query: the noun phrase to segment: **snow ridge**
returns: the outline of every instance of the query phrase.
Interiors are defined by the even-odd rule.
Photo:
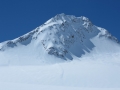
[[[114,37],[106,30],[102,28],[96,26],[92,24],[92,22],[87,18],[83,16],[79,17],[76,17],[72,15],[66,15],[62,13],[63,14],[59,14],[54,17],[50,19],[42,25],[38,27],[32,31],[28,33],[13,40],[6,41],[2,43],[0,43],[0,51],[5,51],[9,49],[14,49],[22,45],[26,46],[30,44],[30,43],[34,43],[36,45],[44,48],[44,52],[45,50],[49,55],[53,55],[60,58],[65,59],[65,60],[68,59],[72,60],[73,58],[73,56],[80,57],[86,52],[90,52],[95,46],[91,41],[92,38],[97,37],[101,38],[104,37],[108,39],[110,39],[115,42],[119,43],[119,41]]]

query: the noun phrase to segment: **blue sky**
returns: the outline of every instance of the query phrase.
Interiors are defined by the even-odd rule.
[[[0,42],[7,40],[13,39],[18,37],[32,30],[38,26],[39,26],[52,17],[53,17],[57,14],[64,13],[70,15],[81,16],[85,16],[89,18],[92,22],[94,24],[98,26],[102,27],[106,29],[116,37],[120,40],[120,28],[119,30],[120,24],[120,0],[0,0]]]

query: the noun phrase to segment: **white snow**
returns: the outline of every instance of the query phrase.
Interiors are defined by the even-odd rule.
[[[13,40],[6,41],[0,44],[0,90],[57,90],[120,90],[120,45],[117,39],[111,35],[108,31],[102,28],[96,26],[91,23],[88,18],[84,17],[77,17],[63,14],[59,14],[49,20],[44,24],[38,27],[34,30],[24,35]]]
[[[110,57],[107,57],[104,53],[104,57],[103,54],[101,58],[101,56],[96,56],[95,54],[95,57],[91,56],[83,56],[80,60],[76,60],[69,62],[59,63],[48,65],[50,64],[42,65],[35,65],[17,66],[1,66],[0,69],[0,88],[4,88],[1,90],[5,90],[5,88],[8,88],[4,86],[8,85],[9,87],[16,88],[20,87],[22,84],[23,88],[25,88],[36,86],[35,88],[41,88],[41,86],[47,89],[44,90],[53,90],[48,88],[50,87],[51,89],[52,87],[57,88],[64,88],[63,90],[67,88],[72,88],[69,90],[74,90],[75,86],[77,88],[75,89],[86,88],[120,88],[120,60],[119,62],[120,56],[120,54],[116,54]],[[118,59],[116,59],[116,55],[118,58]],[[14,89],[10,89],[8,90],[12,90]],[[29,90],[33,90],[35,89],[31,89]],[[20,90],[22,90],[21,88]],[[14,86],[16,87],[13,87]]]
[[[76,87],[72,87],[58,86],[51,86],[47,85],[46,87],[46,85],[42,85],[30,84],[26,84],[12,83],[0,83],[1,87],[2,85],[1,89],[4,90],[119,90],[120,88],[84,88]]]

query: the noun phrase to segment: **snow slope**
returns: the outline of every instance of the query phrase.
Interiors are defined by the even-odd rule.
[[[99,44],[100,39],[104,38],[105,43],[109,41],[110,41],[117,44],[119,43],[117,39],[111,35],[108,31],[102,28],[93,25],[89,19],[83,16],[79,17],[72,16],[72,15],[59,14],[57,15],[46,22],[42,25],[38,27],[34,30],[24,35],[13,40],[6,41],[2,43],[0,43],[0,53],[7,53],[7,58],[10,57],[18,58],[17,61],[18,59],[22,60],[32,55],[31,60],[34,56],[34,60],[36,57],[38,61],[38,58],[43,60],[44,62],[46,55],[51,57],[52,56],[66,60],[71,60],[75,59],[73,57],[75,56],[79,58],[86,52],[88,52],[92,51],[94,47],[99,47],[94,44],[100,45]],[[104,45],[99,46],[102,47],[103,49],[108,46]],[[15,52],[13,54],[13,56],[12,53],[9,54],[8,52]],[[111,47],[109,47],[107,48],[111,50]],[[118,45],[117,45],[118,47],[120,46]],[[25,55],[24,56],[24,57],[21,56]],[[8,61],[11,62],[11,60]],[[7,60],[6,62],[8,62]],[[95,38],[97,39],[94,39]],[[14,54],[15,53],[17,54]]]
[[[5,90],[119,90],[120,88],[86,88],[74,87],[70,87],[56,86],[51,86],[47,85],[49,86],[43,85],[37,85],[27,84],[23,84],[9,83],[0,83],[0,85],[5,86],[5,87],[0,89]]]
[[[0,88],[4,88],[1,90],[8,90],[6,85],[13,89],[15,85],[15,88],[22,86],[25,88],[31,87],[30,90],[35,90],[31,88],[33,87],[44,88],[43,90],[52,90],[60,88],[70,90],[75,90],[79,89],[86,90],[91,90],[86,88],[120,88],[120,46],[119,41],[106,30],[103,28],[98,27],[92,24],[92,22],[87,18],[83,16],[79,17],[76,17],[72,15],[59,14],[49,20],[42,25],[30,32],[13,40],[10,40],[0,43]],[[20,88],[19,88],[21,90],[25,90]]]
[[[120,88],[120,64],[119,59],[116,59],[116,57],[114,57],[118,55],[114,55],[110,57],[106,57],[106,55],[105,54],[102,58],[98,56],[94,57],[83,57],[79,60],[75,60],[70,62],[59,63],[48,65],[36,65],[18,66],[1,66],[0,69],[0,84],[1,82],[0,88],[4,88],[1,90],[4,90],[5,87],[6,89],[5,85],[13,85],[10,87],[15,88],[21,86],[21,85],[27,88],[28,88],[29,85],[36,85],[38,88],[38,85],[41,85],[47,88],[46,90],[53,90],[48,88],[51,86],[55,87],[53,88],[66,87],[71,87],[71,90],[74,90],[75,86],[77,88]],[[120,58],[120,54],[117,57]],[[17,86],[13,87],[13,86],[17,84]],[[21,89],[19,90],[23,90],[25,89]],[[115,63],[114,61],[115,59]],[[34,90],[33,88],[32,90]],[[98,58],[100,59],[97,59]]]

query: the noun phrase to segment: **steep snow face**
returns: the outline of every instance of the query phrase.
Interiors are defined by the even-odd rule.
[[[96,45],[95,45],[97,41],[98,43],[100,38],[106,38],[103,40],[111,40],[112,42],[119,43],[117,39],[110,34],[109,33],[108,31],[102,28],[93,25],[89,19],[83,16],[79,17],[72,16],[72,15],[59,14],[57,15],[46,22],[42,25],[38,27],[34,30],[24,35],[13,40],[6,41],[2,43],[0,43],[0,49],[1,53],[6,52],[13,52],[17,53],[19,52],[23,53],[26,52],[23,56],[27,56],[31,55],[35,57],[42,56],[40,57],[45,57],[48,53],[48,56],[51,55],[64,59],[68,59],[72,60],[74,56],[75,57],[80,57],[87,52],[91,52]],[[30,53],[31,51],[31,54],[26,54],[26,53]],[[23,54],[21,54],[21,58],[23,55]],[[104,46],[105,45],[101,46],[104,47]],[[96,38],[98,39],[93,39]],[[19,54],[18,56],[20,56]]]

